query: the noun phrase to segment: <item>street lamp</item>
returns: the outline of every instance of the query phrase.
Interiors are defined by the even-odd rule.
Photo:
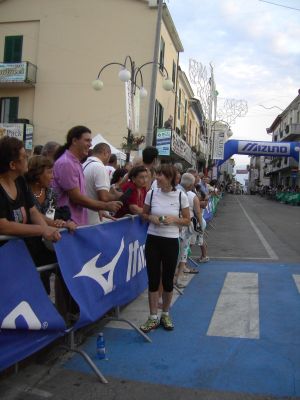
[[[132,59],[131,56],[126,56],[124,63],[116,62],[112,62],[105,65],[101,68],[98,74],[97,79],[92,82],[92,87],[98,91],[103,89],[104,84],[100,77],[103,70],[112,65],[117,65],[121,67],[118,76],[121,81],[129,84],[130,98],[130,102],[133,112],[134,108],[134,97],[136,94],[137,87],[139,90],[139,98],[142,99],[146,98],[148,94],[144,86],[143,81],[142,69],[146,66],[152,64],[158,65],[162,70],[163,75],[164,79],[162,85],[164,90],[169,91],[173,90],[173,82],[169,77],[168,72],[165,67],[161,64],[157,62],[151,61],[145,63],[138,67]],[[128,142],[132,131],[131,126],[128,126],[128,133],[127,140]],[[129,161],[130,155],[130,149],[127,155],[127,161]],[[139,78],[139,84],[136,82]]]
[[[143,85],[143,76],[141,71],[146,65],[155,64],[163,68],[163,74],[164,78],[163,85],[163,89],[170,92],[173,88],[173,81],[169,78],[168,73],[165,67],[159,63],[151,61],[145,63],[139,67],[136,66],[135,63],[130,56],[126,56],[124,63],[114,62],[109,63],[103,66],[99,72],[96,80],[92,81],[92,85],[95,90],[100,90],[103,88],[104,84],[102,80],[100,80],[100,76],[104,69],[112,65],[118,65],[122,67],[118,75],[119,78],[123,83],[131,81],[132,92],[133,96],[136,92],[136,88],[140,89],[139,97],[143,98],[147,97],[147,91]],[[140,81],[140,85],[137,84],[137,79],[139,75]]]

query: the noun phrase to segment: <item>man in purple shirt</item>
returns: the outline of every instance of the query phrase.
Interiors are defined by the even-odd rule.
[[[91,145],[91,131],[87,128],[83,126],[75,126],[68,131],[66,144],[59,149],[55,156],[53,187],[58,197],[58,206],[68,206],[71,212],[72,220],[79,225],[88,225],[87,208],[95,211],[104,210],[115,212],[122,206],[122,203],[117,201],[105,202],[89,198],[86,194],[84,176],[81,161],[88,156],[88,152]]]

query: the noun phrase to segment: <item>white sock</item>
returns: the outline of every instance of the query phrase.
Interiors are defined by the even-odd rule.
[[[156,314],[150,314],[150,318],[156,320],[158,319],[158,315]]]
[[[161,315],[169,316],[167,315],[169,315],[169,312],[167,311],[162,311]]]

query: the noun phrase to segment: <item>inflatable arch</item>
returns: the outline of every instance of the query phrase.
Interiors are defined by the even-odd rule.
[[[218,167],[233,155],[238,154],[259,156],[292,157],[299,162],[299,152],[295,150],[296,146],[300,148],[300,142],[271,142],[239,140],[230,140],[225,143],[224,150],[224,160],[218,160]]]

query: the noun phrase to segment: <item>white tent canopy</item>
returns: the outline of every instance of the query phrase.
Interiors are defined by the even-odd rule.
[[[105,143],[109,145],[111,149],[112,154],[116,154],[118,158],[118,159],[126,161],[126,154],[116,148],[112,145],[99,133],[93,138],[92,139],[92,149],[96,144],[101,143]]]

